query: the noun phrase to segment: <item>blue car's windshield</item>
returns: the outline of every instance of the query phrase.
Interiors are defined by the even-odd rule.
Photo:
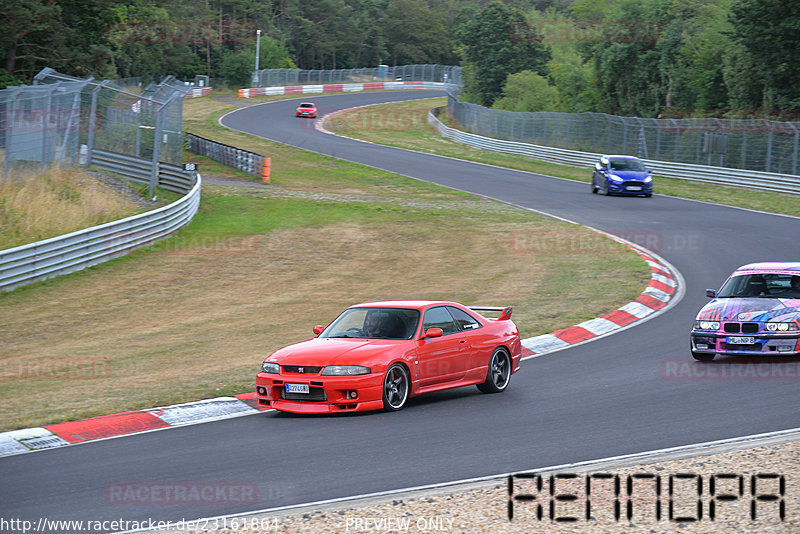
[[[717,293],[717,297],[722,298],[800,298],[800,276],[794,276],[786,274],[754,273],[734,276],[729,279]]]
[[[610,170],[617,171],[637,171],[639,172],[648,170],[640,160],[631,158],[612,158],[609,160]]]
[[[323,331],[319,337],[342,338],[400,339],[410,339],[416,331],[419,320],[419,311],[414,309],[358,307],[346,310]]]

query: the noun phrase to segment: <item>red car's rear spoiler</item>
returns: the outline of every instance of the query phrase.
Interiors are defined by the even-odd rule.
[[[513,310],[512,306],[504,307],[498,307],[476,306],[470,306],[469,309],[476,311],[486,311],[501,312],[500,316],[495,320],[506,320],[510,319]]]

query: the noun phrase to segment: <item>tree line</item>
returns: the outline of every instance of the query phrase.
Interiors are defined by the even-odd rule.
[[[184,79],[203,74],[237,87],[247,85],[255,63],[256,29],[261,30],[259,68],[335,69],[428,63],[463,66],[464,98],[483,105],[518,111],[600,112],[645,117],[724,116],[767,116],[794,119],[800,106],[800,70],[794,57],[800,46],[800,3],[766,0],[353,0],[4,0],[0,22],[0,48],[6,59],[0,66],[0,86],[27,83],[44,65],[80,77],[112,78],[177,76]]]

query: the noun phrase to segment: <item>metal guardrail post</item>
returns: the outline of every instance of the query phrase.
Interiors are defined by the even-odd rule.
[[[46,168],[47,164],[48,132],[51,112],[52,96],[53,90],[62,84],[58,82],[48,92],[46,99],[46,110],[44,116],[42,117],[43,121],[43,126],[41,144],[41,167],[42,169]]]
[[[149,185],[149,197],[153,198],[158,179],[159,171],[158,167],[159,163],[162,129],[163,131],[163,110],[167,104],[165,102],[158,110],[156,114],[156,121],[151,169],[151,173]]]
[[[109,81],[105,80],[95,87],[92,92],[91,105],[89,119],[88,146],[87,163],[88,167],[92,165],[95,136],[96,125],[97,101],[99,92]]]

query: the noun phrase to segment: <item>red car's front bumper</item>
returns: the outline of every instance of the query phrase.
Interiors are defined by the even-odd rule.
[[[256,392],[259,405],[268,406],[281,411],[313,414],[374,410],[383,408],[383,375],[378,373],[359,376],[322,376],[317,374],[285,373],[280,374],[258,373],[256,380]],[[303,384],[309,387],[309,394],[286,392],[286,384]],[[351,396],[354,391],[356,396]]]

